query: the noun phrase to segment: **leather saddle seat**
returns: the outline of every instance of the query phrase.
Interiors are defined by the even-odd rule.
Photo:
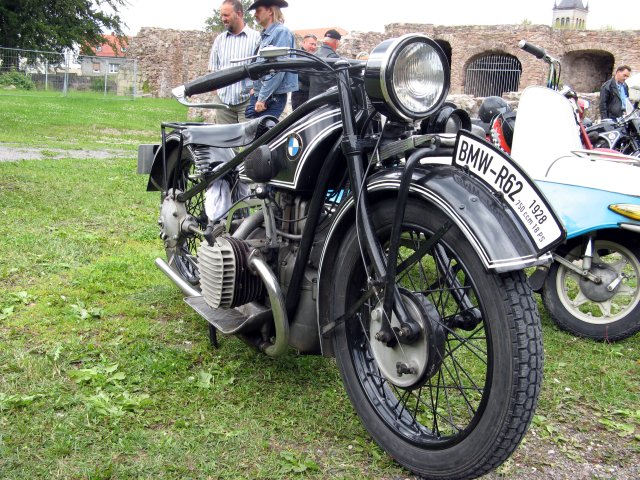
[[[278,119],[274,116],[265,116],[254,119],[251,119],[243,123],[226,125],[208,124],[188,125],[182,132],[184,145],[195,144],[221,148],[230,148],[246,146],[262,135],[278,123]]]

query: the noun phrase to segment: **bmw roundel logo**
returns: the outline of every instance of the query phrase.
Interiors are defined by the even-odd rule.
[[[297,133],[293,133],[288,136],[287,142],[287,156],[289,160],[295,160],[299,156],[302,151],[303,147],[303,143],[301,137]]]

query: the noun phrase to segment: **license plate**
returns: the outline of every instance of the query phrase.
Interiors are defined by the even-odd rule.
[[[462,167],[466,167],[471,174],[480,179],[494,191],[501,194],[506,203],[513,211],[532,239],[539,252],[549,251],[549,246],[564,238],[564,231],[555,213],[544,196],[535,184],[513,159],[506,154],[489,143],[477,137],[466,131],[460,131],[457,137],[454,153],[453,164]]]

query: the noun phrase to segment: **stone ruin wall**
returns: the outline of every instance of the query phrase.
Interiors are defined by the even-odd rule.
[[[215,37],[214,33],[199,31],[187,31],[153,28],[142,28],[137,36],[131,38],[128,50],[128,56],[138,59],[138,92],[148,92],[157,97],[170,97],[173,88],[207,73],[210,48]]]
[[[523,39],[546,49],[549,54],[564,61],[562,79],[579,92],[590,93],[598,90],[600,84],[610,76],[609,65],[629,64],[634,72],[640,71],[640,31],[560,30],[541,25],[444,26],[424,24],[391,24],[386,26],[385,32],[353,32],[343,38],[339,54],[354,59],[359,52],[370,51],[383,40],[414,32],[422,33],[441,42],[447,42],[451,49],[451,93],[458,95],[464,92],[466,69],[470,62],[481,55],[489,53],[504,53],[515,56],[522,63],[519,91],[531,85],[545,85],[548,65],[518,48],[518,42]],[[216,34],[202,31],[186,31],[152,28],[144,28],[130,41],[128,55],[138,59],[139,92],[148,91],[154,96],[168,97],[172,88],[206,73],[210,47]],[[591,117],[597,116],[597,108],[592,108]]]

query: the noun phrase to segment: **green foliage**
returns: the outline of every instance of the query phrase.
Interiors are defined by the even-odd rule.
[[[96,92],[104,92],[105,86],[105,81],[104,77],[92,77],[91,79],[91,83],[90,87],[91,91]]]
[[[220,9],[216,7],[213,11],[213,15],[205,20],[205,30],[212,32],[224,32],[225,28],[220,15]],[[243,18],[246,24],[251,28],[256,29],[260,27],[253,15],[253,11],[249,11],[248,8],[253,3],[253,0],[241,0],[244,12]]]
[[[2,74],[0,74],[0,87],[14,86],[18,89],[26,90],[30,90],[34,89],[35,85],[33,81],[27,76],[23,73],[15,70],[10,71]]]
[[[126,4],[126,0],[102,0],[95,2],[88,0],[50,0],[46,1],[36,0],[3,0],[0,4],[0,45],[7,47],[40,50],[59,51],[66,47],[71,48],[77,44],[85,47],[105,43],[102,36],[104,31],[113,31],[117,35],[122,35],[122,21],[119,15],[119,9]],[[10,58],[5,58],[4,66],[12,65]]]

